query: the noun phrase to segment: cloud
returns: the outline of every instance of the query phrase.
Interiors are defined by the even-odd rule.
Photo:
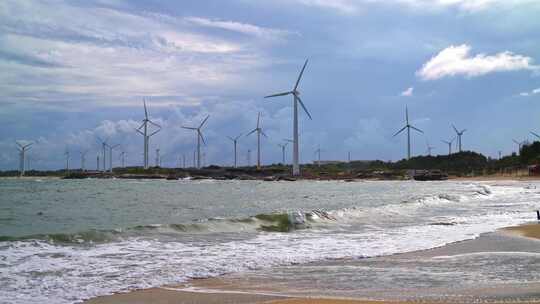
[[[289,32],[233,21],[218,21],[196,17],[188,19],[149,12],[142,12],[130,7],[101,6],[90,2],[80,7],[76,3],[57,1],[50,3],[4,0],[0,4],[0,68],[5,73],[0,73],[0,99],[12,102],[33,104],[43,108],[62,102],[84,106],[95,105],[119,106],[140,102],[140,96],[169,97],[167,103],[194,104],[190,100],[205,97],[207,91],[223,92],[242,87],[248,76],[253,83],[257,77],[251,77],[262,67],[268,66],[272,58],[266,53],[270,43],[286,40]],[[222,28],[243,35],[230,35],[200,30],[207,27]],[[244,35],[249,35],[249,44],[245,39]]]
[[[251,24],[237,22],[231,21],[213,20],[205,18],[195,17],[188,17],[184,19],[193,24],[205,27],[221,29],[253,36],[270,39],[281,39],[293,33],[285,30],[274,29],[262,27]]]
[[[391,6],[400,5],[412,9],[420,11],[431,11],[443,9],[456,9],[460,11],[472,13],[494,8],[507,7],[515,7],[519,5],[538,4],[533,0],[295,0],[299,3],[307,6],[318,7],[326,9],[331,9],[340,13],[348,14],[352,14],[363,11],[368,5]]]
[[[409,88],[402,92],[400,96],[409,97],[413,95],[414,87],[409,87]]]
[[[421,69],[415,74],[423,80],[434,80],[446,77],[461,75],[470,78],[484,75],[496,72],[524,70],[536,70],[538,67],[532,64],[533,60],[530,57],[514,54],[508,51],[498,53],[494,55],[478,54],[473,57],[470,54],[471,47],[465,44],[457,46],[450,46],[440,52],[423,65]]]
[[[536,88],[538,89],[535,89],[529,92],[523,92],[518,95],[525,97],[534,95],[539,94],[540,94],[540,88]]]

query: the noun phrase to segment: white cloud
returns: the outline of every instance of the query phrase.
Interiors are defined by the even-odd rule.
[[[231,31],[253,36],[270,39],[280,39],[287,36],[291,34],[291,32],[284,30],[275,29],[262,27],[250,24],[231,21],[213,20],[204,18],[196,17],[188,17],[184,19],[193,24],[206,27],[215,28]]]
[[[529,92],[523,92],[518,95],[525,97],[534,95],[539,94],[540,94],[540,88],[536,88],[538,89],[535,89]]]
[[[393,6],[397,4],[416,10],[429,11],[441,9],[457,9],[464,12],[476,12],[492,8],[503,7],[515,7],[519,5],[538,4],[536,0],[295,0],[299,3],[309,6],[314,6],[322,8],[332,9],[341,13],[352,14],[360,11],[368,5],[384,5]]]
[[[471,47],[464,44],[457,46],[450,46],[440,52],[426,63],[422,67],[416,74],[423,80],[432,80],[439,79],[444,77],[462,75],[466,77],[476,77],[495,72],[525,70],[533,70],[539,68],[531,63],[534,61],[529,57],[512,53],[508,51],[502,52],[494,55],[478,54],[472,57],[470,54]]]
[[[409,88],[402,92],[400,96],[409,97],[413,95],[414,87],[409,87]]]

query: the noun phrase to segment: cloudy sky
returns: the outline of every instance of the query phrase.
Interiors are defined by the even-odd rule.
[[[291,89],[305,59],[310,59],[299,89],[314,120],[300,113],[301,161],[313,161],[315,148],[320,144],[323,159],[345,159],[350,150],[353,159],[397,160],[406,156],[405,136],[391,137],[404,123],[404,111],[407,104],[412,123],[426,133],[413,135],[413,154],[424,154],[428,140],[439,154],[448,150],[440,140],[453,138],[452,124],[466,131],[462,147],[492,156],[516,150],[512,140],[534,139],[527,132],[540,130],[540,1],[528,0],[273,0],[139,1],[108,0],[94,1],[46,1],[2,0],[0,6],[0,169],[15,169],[19,163],[15,140],[36,142],[31,150],[32,168],[62,168],[66,149],[70,150],[73,167],[79,167],[79,151],[90,150],[87,165],[93,169],[99,147],[97,137],[107,138],[127,152],[129,164],[142,164],[142,137],[134,131],[143,118],[142,98],[147,98],[151,119],[164,129],[151,139],[151,160],[156,148],[160,148],[164,165],[174,166],[179,156],[185,154],[191,163],[196,137],[194,133],[180,127],[196,125],[207,115],[211,115],[204,130],[207,143],[205,150],[207,163],[228,164],[232,163],[232,145],[226,137],[248,132],[256,126],[257,112],[262,112],[262,125],[269,138],[263,140],[263,163],[280,161],[280,148],[276,145],[292,135],[292,101],[290,97],[262,99],[266,95]],[[248,149],[256,150],[256,137],[241,137],[239,162],[245,162]]]

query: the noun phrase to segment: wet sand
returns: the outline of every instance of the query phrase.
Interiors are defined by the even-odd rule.
[[[193,280],[187,285],[142,290],[91,299],[83,303],[90,304],[166,304],[173,303],[192,304],[213,303],[304,304],[371,304],[404,303],[469,303],[481,301],[488,303],[540,303],[540,283],[520,284],[505,284],[500,286],[463,288],[458,290],[450,290],[456,295],[448,298],[431,299],[427,298],[419,299],[414,297],[415,290],[411,293],[390,291],[377,294],[352,294],[346,297],[336,296],[329,290],[319,290],[325,288],[317,287],[319,291],[314,292],[308,288],[302,293],[290,292],[294,287],[295,282],[270,282],[252,277],[247,274],[234,274],[227,276],[209,279]],[[540,224],[532,223],[520,226],[506,228],[498,232],[472,240],[464,241],[429,250],[413,252],[378,258],[374,258],[370,260],[393,260],[399,263],[406,260],[417,259],[426,259],[432,257],[458,255],[478,252],[493,251],[504,251],[508,252],[517,250],[530,251],[539,251],[538,239],[540,239]],[[339,260],[327,262],[321,262],[320,265],[353,265],[365,262],[362,260]],[[444,289],[439,290],[434,289],[429,291],[444,294],[450,291]],[[363,299],[385,299],[380,301]]]

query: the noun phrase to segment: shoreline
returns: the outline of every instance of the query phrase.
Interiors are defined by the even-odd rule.
[[[330,297],[318,295],[295,295],[280,291],[272,291],[270,287],[268,292],[259,290],[247,291],[255,283],[239,274],[240,279],[231,279],[226,276],[215,278],[193,280],[188,284],[131,291],[126,293],[121,293],[93,298],[82,302],[86,304],[125,304],[130,303],[139,304],[196,303],[223,303],[290,304],[387,304],[416,303],[404,297],[400,298],[376,299],[372,297]],[[405,257],[425,258],[440,255],[456,255],[478,252],[494,246],[500,246],[499,241],[490,244],[491,240],[482,244],[479,240],[482,236],[476,239],[449,244],[442,247],[415,252],[401,253],[388,258],[393,259],[399,259]],[[531,223],[523,225],[503,228],[491,234],[502,237],[504,243],[510,243],[512,239],[518,242],[540,242],[540,223]],[[505,285],[501,288],[502,295],[497,294],[494,300],[488,303],[502,303],[510,300],[514,303],[540,303],[537,298],[524,300],[520,297],[521,293],[528,295],[531,288],[526,286],[517,286],[509,287]],[[421,303],[447,303],[455,301],[451,298],[444,300],[436,300],[424,299]],[[353,264],[359,261],[340,260],[330,262],[339,265]],[[464,289],[465,294],[472,291]],[[535,284],[533,291],[538,289]],[[482,293],[481,289],[474,291]],[[467,247],[475,248],[475,243],[478,248],[472,249]],[[243,278],[247,282],[240,282]],[[499,288],[493,288],[490,292]]]

